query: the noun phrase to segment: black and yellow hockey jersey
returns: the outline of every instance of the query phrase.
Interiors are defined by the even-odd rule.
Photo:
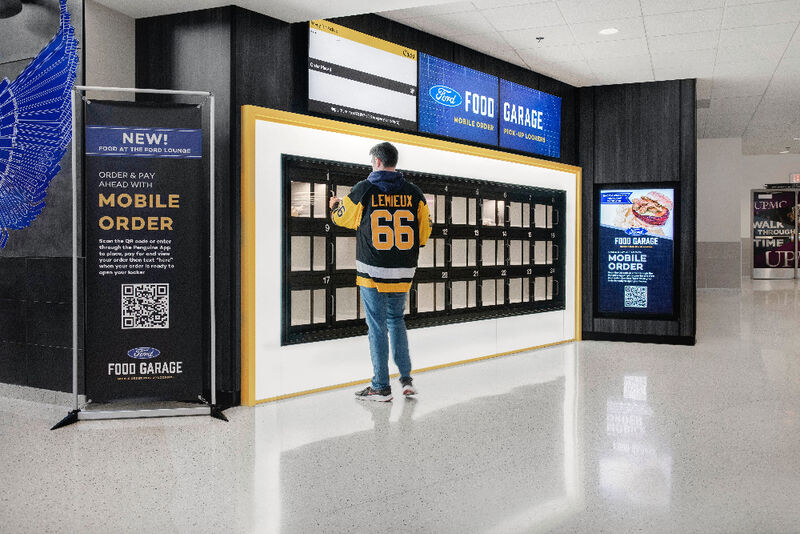
[[[423,193],[417,186],[405,180],[400,172],[377,171],[371,173],[367,179],[357,183],[332,214],[332,222],[337,225],[357,230],[356,264],[357,272],[357,285],[364,287],[373,287],[382,292],[405,292],[409,290],[416,269],[420,247],[426,244],[431,232],[429,212]]]

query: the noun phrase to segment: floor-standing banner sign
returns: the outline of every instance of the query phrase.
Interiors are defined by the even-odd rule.
[[[91,400],[144,399],[194,400],[202,393],[205,349],[204,309],[207,283],[205,273],[207,241],[205,219],[206,166],[203,161],[202,109],[195,105],[146,105],[133,103],[91,101],[86,104],[85,124],[86,330],[86,394]]]
[[[796,212],[795,191],[774,191],[754,190],[752,194],[753,278],[793,278],[795,266],[795,220]]]

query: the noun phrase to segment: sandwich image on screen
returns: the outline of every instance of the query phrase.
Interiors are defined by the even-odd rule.
[[[416,131],[417,73],[417,51],[323,20],[314,20],[309,22],[309,95],[308,106],[311,111],[379,125]]]
[[[674,313],[674,268],[675,194],[672,188],[618,189],[601,190],[599,207],[600,223],[597,236],[598,252],[598,312],[610,314],[637,314],[670,315]]]

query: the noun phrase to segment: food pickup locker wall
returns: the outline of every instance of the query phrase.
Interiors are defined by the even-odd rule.
[[[417,171],[564,190],[566,194],[565,263],[565,310],[409,330],[409,340],[414,367],[418,369],[533,347],[573,340],[576,336],[576,215],[579,169],[571,167],[459,144],[247,106],[243,110],[243,249],[242,261],[243,271],[243,404],[250,404],[282,396],[368,379],[371,374],[367,338],[363,336],[281,347],[281,258],[274,252],[280,249],[284,236],[279,205],[283,154],[364,164],[369,161],[369,147],[386,140],[394,143],[401,153],[398,168]]]

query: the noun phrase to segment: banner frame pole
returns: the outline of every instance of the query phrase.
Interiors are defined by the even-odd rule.
[[[73,392],[73,408],[66,417],[53,426],[52,430],[83,420],[118,419],[202,415],[208,415],[224,421],[228,420],[220,409],[216,405],[216,343],[215,276],[215,212],[214,207],[215,167],[215,102],[214,95],[207,91],[171,90],[74,85],[71,95],[72,145],[72,277],[73,294],[72,303],[73,319],[73,370],[72,384]],[[79,407],[78,382],[78,234],[77,179],[77,134],[76,101],[80,92],[84,94],[88,91],[99,91],[120,93],[201,96],[209,100],[209,134],[210,138],[209,173],[209,243],[209,254],[210,358],[210,371],[211,403],[207,406],[154,409],[81,411]]]

